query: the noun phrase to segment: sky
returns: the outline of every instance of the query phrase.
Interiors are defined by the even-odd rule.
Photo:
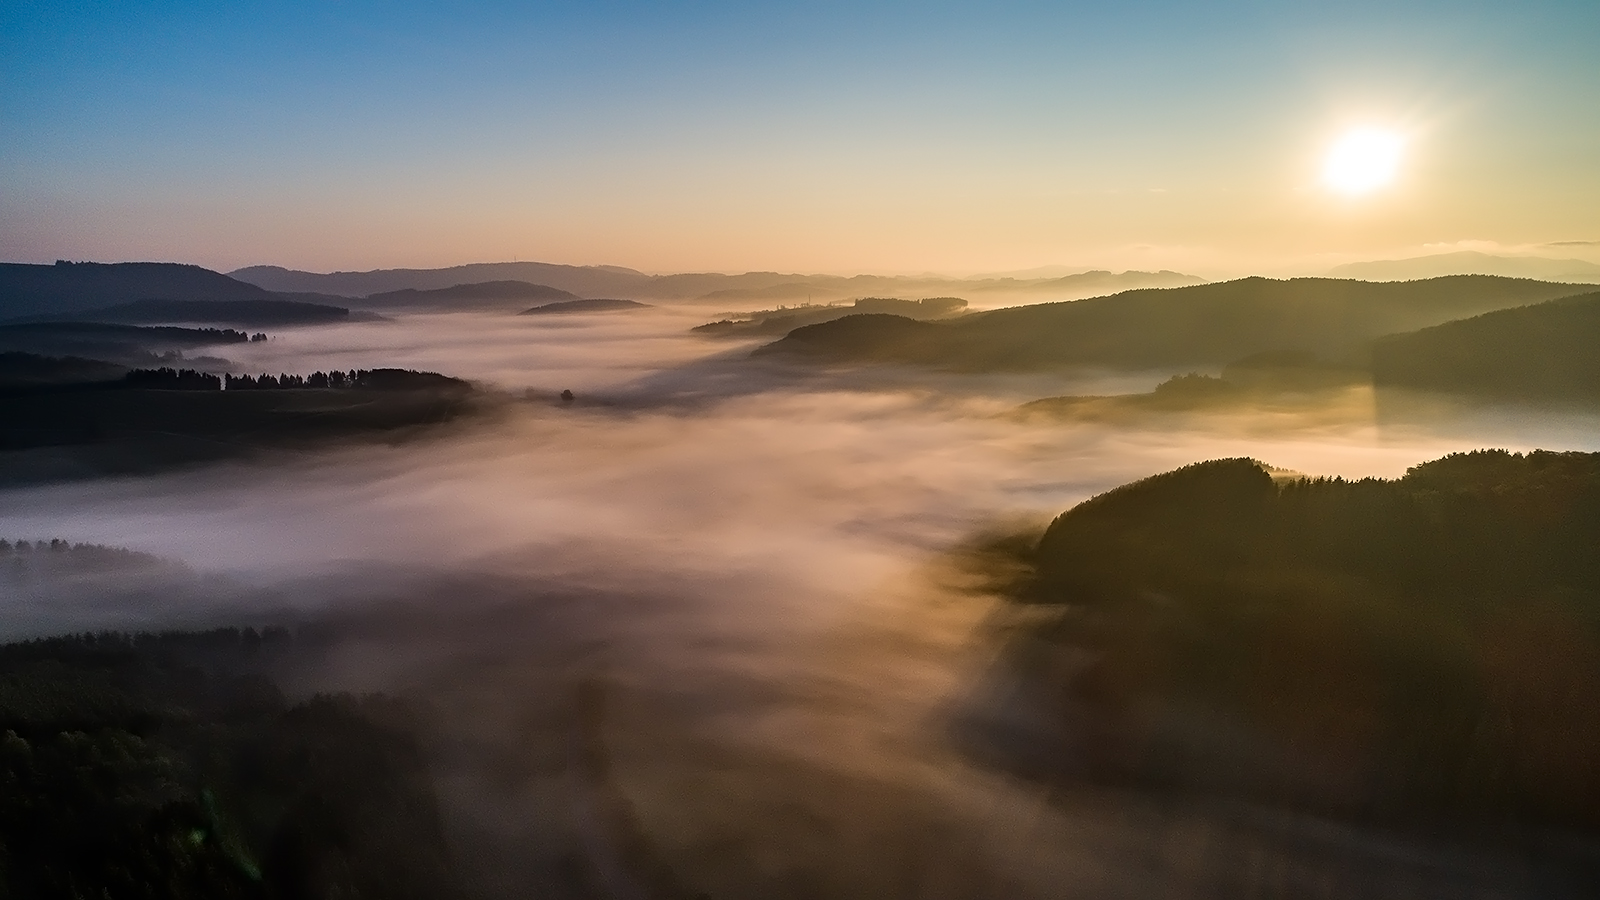
[[[520,259],[669,271],[777,271],[971,274],[1055,265],[1182,270],[1209,277],[1320,272],[1342,262],[1464,249],[1600,258],[1600,69],[1593,50],[1600,9],[1592,0],[1407,2],[691,3],[124,2],[12,3],[0,8],[0,261],[171,259],[225,270],[260,263],[323,271]],[[1400,137],[1405,145],[1393,181],[1358,197],[1333,192],[1319,177],[1325,154],[1345,134],[1364,127]]]

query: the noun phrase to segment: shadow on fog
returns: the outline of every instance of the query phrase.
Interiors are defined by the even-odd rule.
[[[1099,787],[1051,788],[976,765],[947,740],[952,705],[979,690],[997,649],[993,600],[948,563],[949,549],[998,520],[1048,518],[1091,494],[1195,460],[1246,455],[1309,474],[1398,475],[1412,464],[1471,446],[1593,441],[1568,421],[1451,420],[1450,428],[1379,426],[1371,413],[1312,428],[1262,429],[1255,418],[1023,424],[1005,415],[1023,401],[1050,395],[1144,390],[1169,373],[1092,377],[1074,385],[1057,375],[968,378],[907,369],[819,370],[772,364],[682,333],[694,317],[652,312],[558,324],[458,315],[287,332],[277,341],[247,346],[246,372],[393,365],[457,373],[513,391],[573,389],[574,405],[522,402],[504,419],[452,429],[425,443],[336,448],[287,465],[226,465],[183,474],[7,491],[0,523],[11,536],[58,537],[144,550],[189,566],[184,573],[36,579],[9,594],[3,621],[10,636],[91,627],[275,623],[301,626],[311,649],[280,677],[290,690],[383,690],[413,699],[427,711],[424,736],[458,862],[477,894],[491,896],[917,897],[1054,896],[1068,883],[1081,895],[1500,896],[1554,894],[1539,872],[1497,857],[1466,858],[1450,846],[1182,795]]]

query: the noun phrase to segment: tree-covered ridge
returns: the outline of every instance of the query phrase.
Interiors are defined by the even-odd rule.
[[[1267,423],[1276,428],[1290,427],[1295,420],[1286,416],[1300,415],[1313,426],[1342,411],[1371,418],[1370,374],[1364,367],[1339,364],[1304,353],[1258,353],[1224,366],[1219,377],[1192,372],[1170,377],[1145,393],[1105,395],[1077,395],[1042,398],[1022,405],[1016,411],[1020,418],[1063,418],[1111,421],[1128,420],[1153,414],[1224,413],[1267,414],[1273,416]]]
[[[727,315],[722,319],[692,328],[691,332],[716,337],[731,337],[765,335],[779,336],[799,327],[833,321],[852,315],[891,315],[919,321],[954,316],[967,310],[967,300],[955,297],[931,297],[914,300],[910,299],[863,297],[846,304],[811,304]]]
[[[1600,292],[1505,310],[1377,340],[1373,350],[1373,373],[1376,386],[1408,388],[1523,400],[1600,400],[1600,303]]]
[[[1054,520],[1030,555],[1034,573],[1016,597],[1062,610],[1037,636],[1091,660],[1080,670],[1040,671],[1066,705],[1083,713],[1091,767],[1104,776],[1173,783],[1220,783],[1291,803],[1385,818],[1427,814],[1600,828],[1600,624],[1600,454],[1478,451],[1420,464],[1398,480],[1276,478],[1251,459],[1203,462],[1122,487],[1084,502]]]
[[[1223,364],[1262,352],[1303,352],[1339,359],[1360,355],[1372,339],[1486,312],[1573,295],[1584,289],[1579,286],[1485,276],[1452,276],[1413,282],[1377,283],[1334,279],[1300,278],[1281,281],[1257,277],[1181,288],[1137,290],[1083,300],[990,310],[946,322],[924,323],[883,315],[852,316],[796,329],[759,352],[849,361],[914,363],[970,371],[1003,371],[1075,366],[1155,367]]]
[[[72,321],[68,322],[35,322],[0,325],[0,340],[30,341],[52,339],[96,339],[153,342],[186,347],[248,342],[251,337],[248,333],[229,328],[136,325]]]
[[[470,382],[436,373],[394,368],[319,371],[309,374],[217,375],[193,369],[168,367],[124,369],[115,365],[92,360],[65,360],[21,354],[0,354],[21,360],[0,371],[0,391],[25,392],[32,390],[59,393],[75,389],[90,390],[125,388],[156,390],[337,390],[348,389],[394,391],[471,391]],[[14,373],[16,380],[9,383],[2,377]],[[12,360],[0,359],[0,365]]]
[[[380,697],[321,696],[299,704],[287,702],[268,674],[292,649],[293,639],[283,630],[227,629],[203,633],[87,634],[0,646],[0,896],[40,898],[121,897],[139,898],[450,897],[454,886],[431,785],[402,705]]]
[[[518,315],[559,315],[626,311],[650,308],[650,305],[628,299],[600,298],[565,300],[546,303],[522,310]]]
[[[225,375],[221,383],[224,390],[284,390],[289,389],[332,390],[353,389],[394,391],[419,390],[469,391],[472,386],[466,381],[437,373],[395,368],[381,368],[371,370],[353,369],[346,372],[335,370],[326,372],[318,371],[308,375],[282,374],[275,376],[263,373],[259,376],[241,375]]]
[[[78,322],[34,322],[23,324],[0,325],[0,351],[44,357],[75,357],[121,365],[130,368],[172,363],[183,359],[186,351],[248,342],[253,339],[248,333],[229,328],[194,328],[170,326],[147,326]]]
[[[0,537],[0,559],[13,558],[13,562],[24,563],[30,562],[34,554],[50,554],[55,557],[69,557],[75,566],[105,569],[137,567],[165,564],[159,557],[125,548],[80,542],[74,543],[59,538],[31,541],[27,539],[8,540]]]
[[[68,383],[34,380],[0,386],[0,483],[23,483],[115,473],[138,473],[243,456],[287,446],[310,447],[347,439],[400,439],[462,417],[499,408],[497,396],[477,390],[466,381],[441,374],[394,368],[313,373],[309,375],[218,376],[190,369],[162,368],[127,371],[115,380]],[[77,372],[99,373],[97,366],[24,366],[54,378]]]
[[[54,265],[0,263],[0,318],[71,313],[139,300],[186,301],[261,301],[275,299],[275,294],[255,286],[194,265],[148,262],[107,264],[59,261]]]

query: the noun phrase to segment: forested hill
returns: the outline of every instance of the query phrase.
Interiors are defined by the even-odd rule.
[[[484,307],[518,308],[531,301],[551,302],[577,300],[578,295],[553,287],[521,281],[496,281],[460,284],[436,289],[405,289],[371,294],[355,303],[366,309],[433,308],[445,310]]]
[[[606,298],[595,298],[560,301],[543,304],[521,311],[518,315],[558,315],[625,311],[649,308],[649,305],[630,300]]]
[[[1277,280],[1255,277],[1235,281],[1178,288],[1137,290],[1086,300],[999,309],[937,323],[880,315],[854,316],[798,329],[756,352],[860,362],[905,362],[973,371],[1029,369],[1079,365],[1150,367],[1222,364],[1261,352],[1302,351],[1336,358],[1351,356],[1373,338],[1488,312],[1573,295],[1586,289],[1580,286],[1488,276],[1455,276],[1411,282],[1383,283],[1314,278]]]
[[[1383,338],[1375,343],[1372,357],[1374,381],[1378,387],[1399,387],[1520,400],[1600,400],[1600,294],[1596,292],[1526,307],[1502,310],[1417,331]]]
[[[1600,826],[1600,780],[1593,749],[1600,745],[1600,527],[1600,453],[1476,451],[1427,462],[1395,480],[1276,477],[1252,459],[1203,462],[1122,487],[1078,505],[1053,521],[1028,557],[1036,574],[1017,589],[1018,600],[1058,606],[1063,614],[1036,635],[1095,660],[1087,669],[1040,673],[1064,699],[1054,715],[1076,708],[1087,718],[1073,727],[1089,741],[1087,756],[1099,775],[1243,791],[1278,802],[1394,821],[1505,822],[1590,829]]]
[[[216,301],[267,300],[280,299],[267,290],[194,265],[148,262],[103,264],[58,262],[54,265],[0,263],[0,319],[81,312],[142,300]]]
[[[497,396],[474,389],[471,384],[442,374],[389,368],[273,375],[223,375],[169,367],[124,369],[85,359],[55,359],[20,353],[0,355],[0,486],[146,473],[233,459],[270,459],[340,443],[381,440],[391,443],[436,433],[444,424],[503,409]]]

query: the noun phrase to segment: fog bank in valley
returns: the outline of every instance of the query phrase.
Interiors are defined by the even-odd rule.
[[[755,344],[709,341],[686,333],[704,314],[657,309],[559,319],[451,313],[285,331],[232,352],[239,371],[272,373],[393,366],[448,372],[506,392],[505,412],[426,438],[136,478],[14,489],[0,497],[0,537],[61,539],[133,548],[174,562],[138,575],[14,583],[0,620],[8,638],[71,628],[270,622],[316,626],[335,636],[298,682],[302,689],[386,690],[418,698],[438,719],[430,742],[457,847],[485,894],[555,891],[572,860],[585,860],[612,894],[744,896],[1051,896],[1066,877],[1087,896],[1155,892],[1186,877],[1201,895],[1230,893],[1223,870],[1254,852],[1308,878],[1355,860],[1375,873],[1413,871],[1395,860],[1328,840],[1320,856],[1208,810],[1087,794],[1066,805],[963,759],[947,741],[949,713],[971,695],[993,650],[994,604],[951,563],[951,551],[984,530],[1042,521],[1094,493],[1196,460],[1243,455],[1311,475],[1397,476],[1416,463],[1469,447],[1595,449],[1592,428],[1483,414],[1428,428],[1343,419],[1280,430],[1244,417],[1171,425],[1019,421],[1010,411],[1037,397],[1146,390],[1172,373],[964,376],[901,369],[829,370],[747,358]],[[579,761],[596,746],[606,754],[603,780]],[[1477,871],[1492,886],[1503,873],[1490,860]]]

